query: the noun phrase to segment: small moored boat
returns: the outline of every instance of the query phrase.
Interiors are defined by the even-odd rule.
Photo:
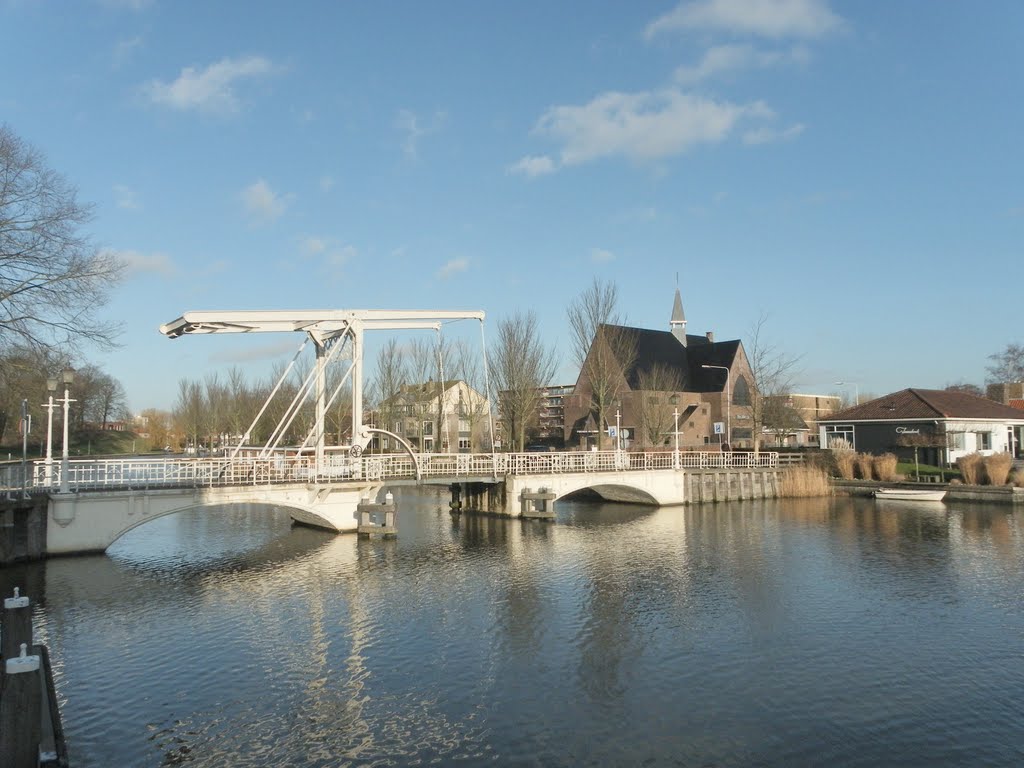
[[[875,497],[879,499],[892,500],[915,501],[933,501],[938,502],[942,500],[946,492],[945,489],[928,490],[920,489],[880,488],[875,491]]]

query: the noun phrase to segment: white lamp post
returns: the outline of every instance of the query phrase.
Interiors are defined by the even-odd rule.
[[[859,404],[859,385],[855,382],[838,381],[833,383],[837,386],[852,385],[855,390],[855,406]]]
[[[720,369],[726,371],[726,413],[727,417],[726,430],[726,442],[732,450],[731,439],[731,400],[730,373],[729,367],[705,364],[700,367],[707,369]]]
[[[679,469],[679,433],[678,420],[680,415],[677,407],[673,410],[674,422],[674,444],[673,469]]]
[[[60,485],[60,493],[69,493],[69,408],[70,402],[75,402],[69,396],[69,389],[74,379],[74,369],[68,368],[63,371],[62,377],[64,385],[64,398],[58,402],[63,402],[63,442]]]
[[[616,414],[616,450],[617,452],[621,450],[621,418],[619,409],[617,409]]]
[[[48,487],[52,482],[52,452],[53,410],[55,406],[54,399],[54,393],[57,387],[58,381],[56,377],[47,377],[48,402],[44,406],[48,411],[46,453],[44,465],[45,467],[45,482]]]

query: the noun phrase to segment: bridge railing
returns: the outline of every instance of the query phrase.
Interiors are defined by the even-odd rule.
[[[364,455],[356,459],[343,454],[329,454],[318,464],[312,456],[290,456],[280,453],[269,456],[182,458],[74,459],[68,462],[67,488],[71,489],[230,486],[261,485],[294,482],[326,483],[350,481],[416,480],[416,465],[408,454]],[[440,478],[499,477],[507,475],[535,475],[688,469],[777,467],[780,463],[778,453],[658,452],[593,451],[589,452],[543,452],[476,454],[423,454],[417,456],[421,479]],[[61,464],[38,461],[28,465],[25,485],[28,489],[56,491],[62,487]],[[0,491],[13,492],[23,487],[20,464],[0,467]]]

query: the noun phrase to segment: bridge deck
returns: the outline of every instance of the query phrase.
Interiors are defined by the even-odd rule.
[[[157,488],[164,487],[249,486],[305,482],[318,485],[375,482],[497,481],[509,475],[528,475],[720,468],[771,468],[779,466],[779,453],[661,452],[591,452],[460,454],[419,454],[415,461],[407,454],[365,455],[359,458],[335,455],[327,457],[318,465],[312,457],[279,453],[267,456],[188,458],[175,457],[100,459],[79,459],[68,461],[67,487],[71,491]],[[0,466],[0,492],[10,495],[21,492],[58,491],[61,486],[61,465],[40,460],[25,464],[15,463]]]

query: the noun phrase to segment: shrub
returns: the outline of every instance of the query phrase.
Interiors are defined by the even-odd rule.
[[[831,495],[832,491],[827,472],[819,468],[804,466],[791,466],[781,472],[779,484],[779,493],[781,497],[817,497]]]
[[[865,453],[859,453],[855,455],[855,468],[858,477],[865,480],[873,480],[873,455]]]
[[[983,456],[979,453],[975,452],[961,457],[957,459],[957,465],[960,470],[964,483],[970,485],[976,485],[980,483],[980,478],[983,465]]]
[[[1011,469],[1013,460],[1011,454],[1003,452],[984,457],[984,465],[989,484],[1000,486],[1005,485]]]
[[[891,482],[897,479],[897,457],[891,453],[887,453],[882,455],[874,457],[874,473],[877,479],[886,482]]]
[[[856,454],[849,442],[841,439],[836,439],[830,446],[835,460],[837,473],[843,480],[850,480],[854,479],[854,465]]]
[[[1010,477],[1010,482],[1016,487],[1024,487],[1024,470],[1018,469],[1013,471]]]

